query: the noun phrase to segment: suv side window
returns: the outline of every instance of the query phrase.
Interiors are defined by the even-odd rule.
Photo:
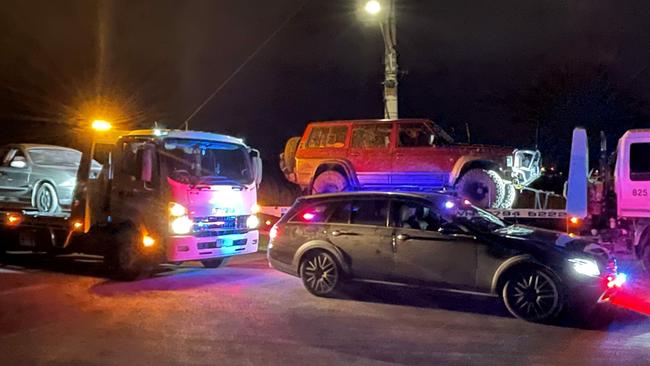
[[[378,124],[369,124],[357,125],[353,127],[351,147],[354,148],[388,148],[390,145],[390,139],[392,127],[391,123],[380,123]]]
[[[422,123],[400,123],[398,126],[398,147],[432,147],[435,135]]]
[[[307,148],[340,148],[344,147],[348,129],[348,126],[318,126],[311,129],[306,145]]]
[[[444,222],[443,218],[429,205],[415,201],[408,201],[396,200],[392,202],[391,209],[391,226],[399,228],[432,231],[437,231]]]
[[[352,224],[378,226],[386,226],[388,210],[388,199],[367,199],[365,200],[358,200],[353,202],[352,206],[350,222]]]

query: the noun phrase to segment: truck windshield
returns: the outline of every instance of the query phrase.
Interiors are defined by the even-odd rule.
[[[204,184],[208,185],[219,184],[250,184],[253,180],[250,158],[247,150],[244,146],[230,143],[215,142],[198,140],[170,139],[164,143],[163,161],[167,166],[169,178],[184,184]]]

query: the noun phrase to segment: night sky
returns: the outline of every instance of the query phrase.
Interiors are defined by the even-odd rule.
[[[66,144],[82,135],[72,128],[99,114],[126,127],[149,127],[154,121],[175,128],[267,38],[289,17],[295,14],[247,66],[191,121],[190,128],[233,134],[260,148],[267,158],[279,154],[287,138],[301,133],[306,121],[351,118],[382,118],[381,82],[383,45],[378,27],[358,18],[356,0],[303,1],[297,0],[252,1],[177,1],[3,0],[0,18],[0,121],[3,127],[2,141],[35,140]],[[626,128],[650,126],[650,2],[646,0],[614,1],[431,1],[397,0],[399,66],[405,72],[400,81],[400,117],[431,117],[460,141],[466,141],[465,124],[470,126],[472,142],[495,143],[531,147],[535,144],[535,128],[539,126],[539,147],[548,161],[560,161],[566,157],[571,129],[577,125],[607,132],[612,144]]]

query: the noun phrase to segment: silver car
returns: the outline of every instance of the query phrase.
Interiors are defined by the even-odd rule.
[[[0,206],[7,208],[34,209],[44,213],[56,213],[69,208],[71,204],[74,188],[76,184],[76,176],[81,158],[81,152],[74,149],[59,146],[39,144],[11,144],[2,146],[0,150],[1,163],[0,168]],[[93,161],[93,175],[97,175],[101,167],[99,163]]]

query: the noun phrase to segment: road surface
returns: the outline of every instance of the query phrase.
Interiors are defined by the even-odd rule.
[[[108,281],[99,261],[81,257],[49,258],[39,255],[14,254],[0,268],[0,365],[318,365],[345,364],[356,365],[433,364],[484,365],[650,365],[650,318],[625,311],[607,329],[591,330],[565,324],[558,326],[532,324],[511,318],[497,299],[459,296],[430,291],[378,286],[353,286],[361,295],[340,299],[321,299],[308,294],[298,279],[269,269],[262,252],[234,259],[226,268],[209,270],[190,265],[166,267],[153,278],[127,283]]]

